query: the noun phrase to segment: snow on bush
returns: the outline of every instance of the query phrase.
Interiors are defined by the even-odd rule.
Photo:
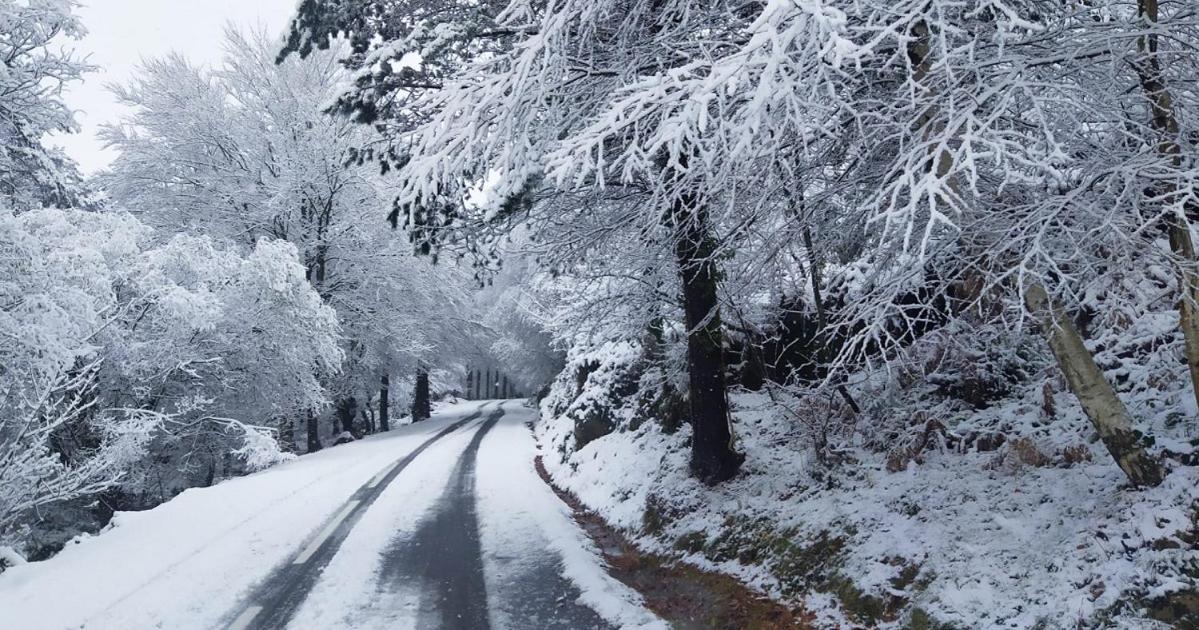
[[[235,423],[236,428],[242,431],[244,443],[242,447],[231,452],[243,460],[248,471],[258,471],[280,463],[296,459],[296,454],[283,452],[280,448],[277,436],[267,428]]]

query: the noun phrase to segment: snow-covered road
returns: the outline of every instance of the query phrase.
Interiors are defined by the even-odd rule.
[[[95,628],[553,628],[666,627],[641,605],[639,596],[606,574],[599,553],[533,469],[534,443],[526,425],[535,415],[517,401],[466,403],[442,408],[432,420],[324,451],[254,475],[187,492],[154,510],[118,515],[109,530],[71,545],[51,560],[16,567],[0,575],[0,626],[24,629]]]

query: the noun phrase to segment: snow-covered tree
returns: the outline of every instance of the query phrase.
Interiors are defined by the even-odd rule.
[[[20,210],[47,204],[66,205],[73,203],[79,177],[74,165],[59,151],[44,144],[45,135],[56,132],[69,132],[75,129],[74,115],[61,99],[64,86],[79,79],[89,68],[62,42],[82,37],[85,31],[74,11],[74,3],[54,0],[0,1],[0,153],[0,206]]]
[[[10,538],[32,510],[95,494],[120,484],[124,493],[135,496],[144,492],[146,474],[157,474],[156,500],[210,477],[225,454],[240,454],[246,468],[261,467],[279,456],[273,440],[263,441],[262,434],[279,430],[275,419],[328,404],[321,378],[337,370],[341,361],[336,318],[307,282],[293,245],[264,239],[247,255],[216,247],[210,239],[180,236],[157,245],[149,228],[127,213],[45,209],[0,215],[0,366],[0,535]]]
[[[733,449],[726,401],[718,292],[717,249],[710,199],[695,187],[697,169],[689,168],[696,149],[684,140],[645,148],[618,129],[598,133],[589,125],[601,119],[611,99],[618,97],[622,84],[648,72],[672,73],[679,57],[701,51],[727,37],[724,6],[684,11],[682,5],[652,6],[648,3],[561,4],[547,8],[540,17],[528,4],[516,3],[495,15],[498,31],[516,39],[514,45],[497,47],[435,90],[428,90],[414,109],[430,117],[410,136],[411,124],[392,130],[410,139],[400,174],[405,185],[396,203],[407,224],[435,236],[456,234],[453,226],[503,225],[528,206],[528,196],[540,190],[545,172],[560,192],[589,194],[604,190],[606,177],[593,171],[572,173],[576,157],[592,164],[586,148],[573,149],[573,143],[590,141],[637,147],[641,168],[627,171],[616,194],[627,201],[604,204],[629,221],[624,226],[666,250],[680,278],[691,349],[689,356],[694,454],[692,465],[699,477],[715,482],[735,474],[740,458]],[[471,210],[465,202],[473,189],[480,189],[484,200]],[[691,36],[698,29],[713,29],[713,37],[700,41]],[[549,223],[563,204],[533,204],[550,212]],[[569,206],[569,211],[585,217],[589,206]],[[397,87],[392,93],[409,94],[407,87]],[[536,232],[533,241],[548,233]],[[592,245],[604,239],[586,239]]]
[[[1153,260],[1146,282],[1159,282],[1158,267],[1178,270],[1161,290],[1180,299],[1184,355],[1193,355],[1193,254],[1185,228],[1191,178],[1185,115],[1188,103],[1169,88],[1190,81],[1190,65],[1162,61],[1195,37],[1185,14],[1153,3],[947,2],[702,3],[611,0],[607,2],[512,3],[491,15],[487,33],[503,33],[503,44],[441,69],[436,85],[375,84],[348,93],[404,103],[405,117],[392,112],[391,146],[401,146],[397,210],[410,223],[451,240],[504,233],[522,222],[549,268],[595,281],[585,300],[626,295],[621,309],[578,308],[577,313],[628,321],[630,286],[645,290],[634,305],[649,306],[674,287],[648,272],[668,264],[678,276],[683,320],[689,332],[694,463],[703,478],[722,479],[735,468],[723,404],[723,317],[764,299],[802,304],[815,328],[809,361],[820,365],[815,374],[836,387],[846,373],[900,360],[917,338],[954,320],[996,324],[1012,331],[1039,321],[1065,373],[1093,375],[1070,381],[1099,434],[1134,483],[1152,484],[1160,475],[1136,437],[1133,424],[1078,333],[1068,353],[1063,345],[1064,314],[1082,308],[1117,314],[1145,302],[1145,295],[1109,280],[1131,260]],[[309,3],[305,7],[336,6],[340,18],[323,30],[299,18],[293,47],[302,50],[306,25],[314,39],[372,24],[361,46],[384,56],[412,52],[407,33],[378,26],[405,23],[396,3]],[[363,56],[356,65],[363,78],[378,68]]]
[[[181,232],[204,235],[246,249],[261,237],[288,241],[298,247],[308,280],[336,312],[341,323],[346,363],[337,380],[328,382],[343,430],[378,390],[380,407],[389,405],[391,375],[416,375],[419,364],[453,363],[460,350],[474,343],[475,328],[466,298],[470,278],[453,264],[438,265],[414,255],[403,233],[389,229],[384,220],[391,202],[379,192],[376,166],[356,159],[356,152],[378,140],[369,129],[323,111],[337,96],[347,74],[337,62],[344,49],[337,46],[304,59],[293,57],[276,66],[274,43],[263,35],[227,34],[227,60],[216,70],[199,69],[178,56],[148,61],[134,82],[117,93],[135,112],[106,135],[122,153],[105,181],[115,203],[139,215],[165,235]],[[306,418],[308,450],[320,448],[322,439],[317,415]]]

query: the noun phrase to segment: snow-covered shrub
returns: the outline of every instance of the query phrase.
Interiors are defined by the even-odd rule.
[[[565,367],[551,385],[549,395],[541,401],[542,409],[559,422],[567,422],[573,425],[572,440],[558,446],[564,452],[576,450],[589,442],[613,431],[627,429],[633,420],[640,364],[641,350],[636,344],[625,342],[609,342],[593,349],[580,350],[568,355]]]
[[[231,427],[241,431],[243,445],[231,453],[243,460],[247,470],[251,472],[267,468],[282,462],[289,461],[296,458],[295,454],[282,452],[277,436],[274,431],[265,427],[257,427],[231,421]]]
[[[41,208],[17,214],[0,210],[0,540],[12,543],[28,536],[34,510],[46,525],[55,522],[52,511],[106,491],[114,504],[141,507],[166,499],[187,486],[212,482],[217,474],[234,474],[279,460],[261,432],[244,426],[291,420],[290,416],[325,404],[320,375],[337,370],[341,359],[336,318],[307,282],[292,245],[263,240],[245,257],[217,247],[207,239],[180,236],[155,246],[150,230],[129,214]],[[78,518],[62,532],[39,540],[53,546],[85,523]]]

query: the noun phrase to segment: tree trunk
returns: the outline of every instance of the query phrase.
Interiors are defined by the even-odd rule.
[[[826,314],[821,294],[822,280],[820,270],[822,263],[816,252],[811,236],[810,228],[805,225],[802,236],[808,256],[808,267],[810,280],[812,284],[814,305],[817,313],[817,328],[821,337],[818,343],[820,361],[825,370],[831,369],[831,364],[835,357],[833,351],[833,340],[829,336]],[[846,403],[855,415],[860,414],[861,410],[844,383],[845,379],[844,374],[838,373],[836,377],[837,381],[836,389]]]
[[[716,243],[708,222],[706,209],[701,204],[690,204],[680,199],[671,210],[675,233],[675,253],[681,279],[687,336],[687,360],[689,376],[691,423],[693,428],[691,466],[692,473],[704,483],[715,484],[731,478],[736,474],[744,457],[733,449],[731,424],[726,394],[722,325],[718,300],[719,274],[715,262]]]
[[[215,458],[211,457],[209,458],[208,467],[201,487],[211,487],[216,480],[217,467]]]
[[[296,448],[295,439],[295,422],[294,418],[281,418],[279,422],[279,440],[281,448],[284,452],[291,453],[295,452]]]
[[[350,396],[337,401],[337,414],[341,432],[346,432],[356,436],[353,423],[357,410],[358,404],[356,398]]]
[[[1169,216],[1167,228],[1172,252],[1180,260],[1179,285],[1181,293],[1179,303],[1180,325],[1184,338],[1184,355],[1190,374],[1194,396],[1199,405],[1199,315],[1196,311],[1199,300],[1199,277],[1194,268],[1196,257],[1187,212],[1181,210]],[[1138,52],[1144,57],[1136,67],[1142,90],[1149,102],[1152,128],[1160,134],[1157,144],[1159,154],[1168,157],[1173,167],[1179,170],[1183,166],[1179,137],[1180,127],[1172,97],[1165,83],[1158,55],[1158,35],[1153,31],[1138,38]],[[1145,21],[1144,29],[1157,29],[1159,14],[1158,0],[1138,0],[1138,15]],[[1178,203],[1176,185],[1166,184],[1165,197],[1168,203]]]
[[[428,419],[431,414],[431,410],[428,373],[426,369],[420,368],[417,372],[412,404],[411,413],[413,422],[416,422]]]
[[[381,378],[379,405],[379,426],[381,431],[385,432],[390,430],[389,421],[389,376],[385,374]]]
[[[307,452],[312,453],[320,450],[322,447],[319,437],[319,425],[317,416],[313,411],[309,410],[306,418],[307,440]]]
[[[1038,319],[1060,368],[1073,392],[1107,448],[1132,483],[1138,486],[1155,486],[1161,483],[1163,475],[1160,463],[1146,453],[1136,432],[1132,429],[1128,413],[1086,347],[1080,334],[1069,317],[1059,305],[1055,304],[1039,284],[1035,284],[1026,289],[1025,298],[1028,308]]]
[[[1199,313],[1196,308],[1199,304],[1199,277],[1194,271],[1195,251],[1189,226],[1183,217],[1172,217],[1170,224],[1170,242],[1174,253],[1180,260],[1180,287],[1182,291],[1179,302],[1180,325],[1184,338],[1184,356],[1192,382],[1193,395],[1199,405]]]

